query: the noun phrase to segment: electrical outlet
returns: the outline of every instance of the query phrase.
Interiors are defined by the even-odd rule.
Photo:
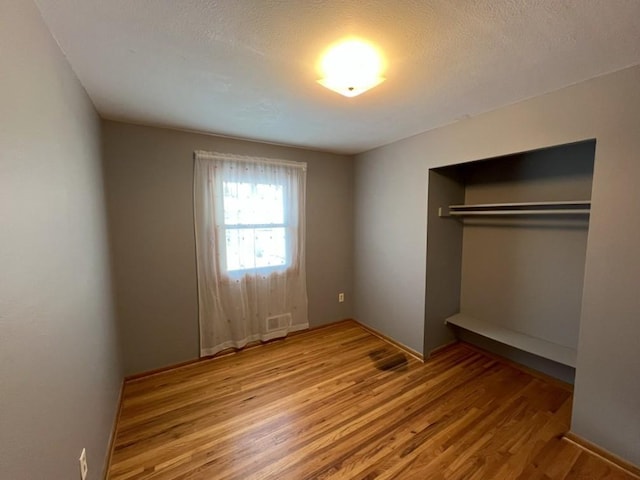
[[[340,303],[344,302],[344,293],[339,293],[338,296],[338,300]]]
[[[80,470],[81,476],[81,480],[86,480],[88,472],[88,467],[87,462],[86,451],[83,447],[83,449],[79,458]]]

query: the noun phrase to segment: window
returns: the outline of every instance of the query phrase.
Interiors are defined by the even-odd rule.
[[[228,278],[237,278],[249,275],[267,275],[295,268],[302,262],[301,230],[303,223],[305,168],[304,164],[268,159],[262,160],[220,155],[209,162],[210,199],[205,202],[211,206],[212,222],[215,226],[215,252],[218,274]]]
[[[290,222],[286,215],[285,200],[285,185],[269,183],[254,183],[231,181],[222,181],[222,201],[224,222],[221,228],[221,257],[223,268],[229,273],[260,269],[264,271],[276,271],[286,269],[291,263],[290,239],[288,233],[291,229]]]
[[[201,356],[212,355],[229,347],[240,348],[250,342],[281,337],[292,331],[308,328],[308,308],[305,261],[305,237],[306,163],[196,151],[194,162],[194,222]]]

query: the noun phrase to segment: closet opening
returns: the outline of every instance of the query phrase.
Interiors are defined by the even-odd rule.
[[[459,339],[567,382],[573,383],[578,342],[596,140],[575,143],[430,169],[428,179],[427,258],[424,349],[426,357],[438,348]]]

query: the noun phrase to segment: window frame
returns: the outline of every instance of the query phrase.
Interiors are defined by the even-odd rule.
[[[295,188],[291,189],[287,182],[269,182],[265,180],[257,180],[253,182],[229,180],[223,174],[217,176],[216,182],[217,210],[216,214],[221,220],[216,230],[217,238],[217,255],[221,274],[230,279],[236,280],[249,276],[265,276],[275,274],[285,274],[294,268],[293,236],[297,228],[297,219],[295,214],[300,206],[293,208],[291,202],[295,201]],[[259,184],[281,186],[283,191],[282,197],[283,223],[259,223],[255,224],[239,223],[229,224],[225,222],[224,183],[249,183],[253,189]],[[253,267],[229,270],[227,262],[227,248],[226,235],[229,230],[255,230],[260,228],[284,228],[285,254],[285,263],[281,265],[275,265],[260,267]]]

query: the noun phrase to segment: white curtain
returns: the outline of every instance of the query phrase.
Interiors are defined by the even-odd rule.
[[[305,258],[305,206],[306,164],[302,163],[197,151],[195,155],[194,176],[194,211],[198,289],[201,356],[208,356],[228,348],[241,348],[250,342],[258,340],[264,341],[284,336],[290,332],[308,328]]]

